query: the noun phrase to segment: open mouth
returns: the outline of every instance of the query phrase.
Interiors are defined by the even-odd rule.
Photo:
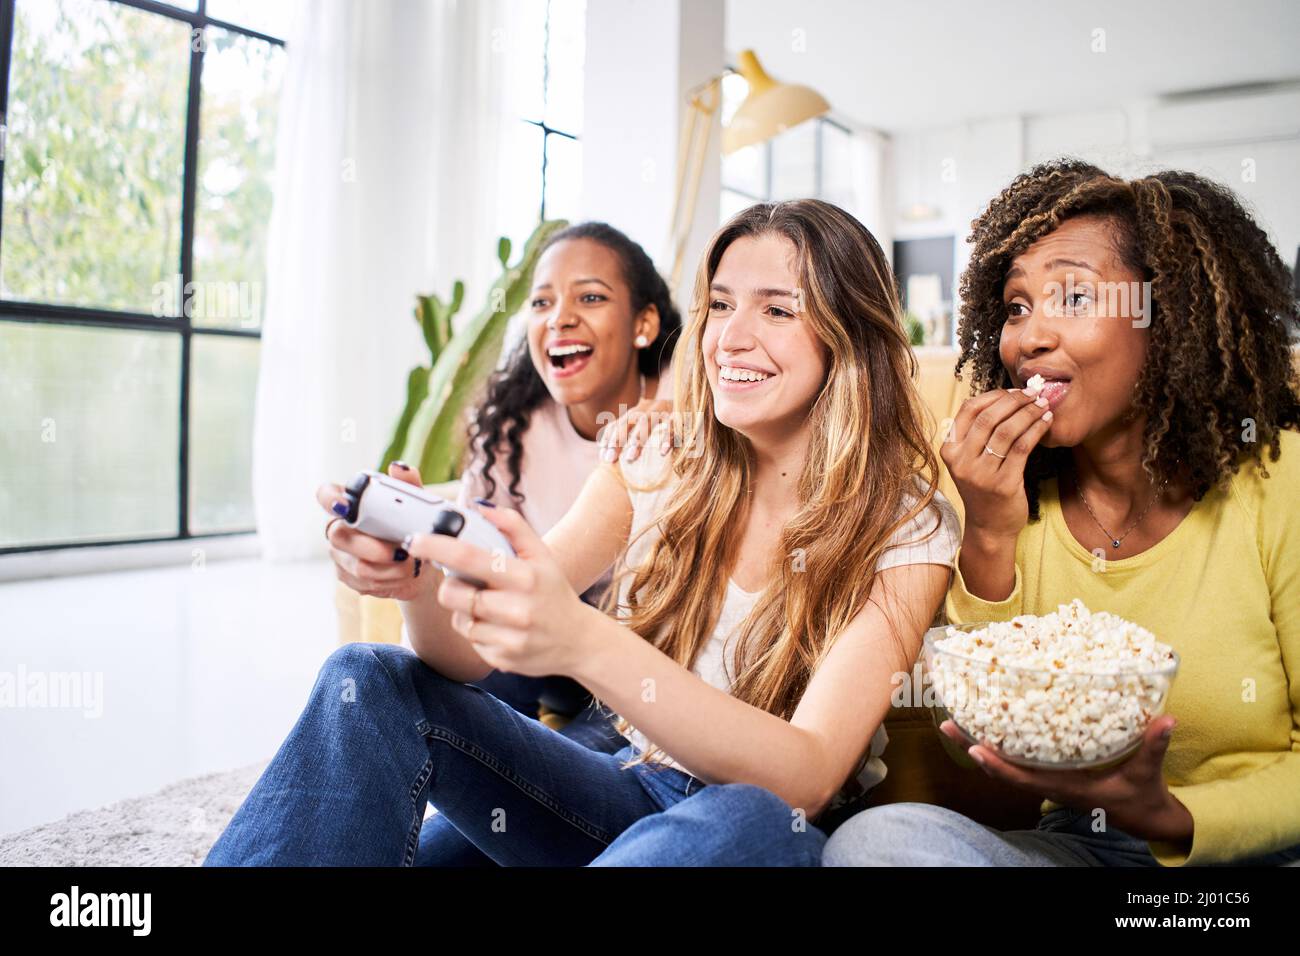
[[[1033,374],[1026,383],[1024,387],[1029,390],[1035,392],[1048,403],[1048,408],[1054,410],[1064,398],[1070,389],[1071,380],[1067,378],[1059,378],[1047,377],[1040,374]]]
[[[761,387],[764,383],[776,377],[775,373],[733,366],[720,365],[718,376],[719,388],[729,391],[749,390]]]
[[[1070,387],[1070,379],[1048,379],[1039,394],[1048,402],[1049,409],[1055,409],[1064,398]]]
[[[548,349],[547,354],[551,365],[552,377],[561,378],[577,374],[588,364],[594,351],[592,346],[579,343],[572,343],[553,346]]]

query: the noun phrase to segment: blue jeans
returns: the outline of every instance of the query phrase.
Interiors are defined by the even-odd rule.
[[[525,716],[537,718],[542,701],[557,712],[570,715],[571,719],[557,732],[592,750],[615,755],[629,743],[618,733],[613,724],[613,715],[599,708],[584,688],[566,677],[535,677],[494,671],[485,678],[473,683],[510,705]],[[497,863],[452,825],[444,814],[438,813],[425,818],[421,832],[414,866],[495,867]]]
[[[1091,814],[1063,806],[1041,816],[1036,829],[1001,831],[978,823],[957,812],[929,804],[901,803],[868,808],[847,820],[830,837],[823,856],[824,866],[1159,866],[1144,840],[1114,829],[1094,833]],[[1300,865],[1300,846],[1265,856],[1234,861],[1234,865]]]
[[[591,749],[613,754],[629,743],[614,729],[615,715],[599,707],[586,689],[576,682],[564,677],[535,677],[496,671],[473,684],[488,691],[524,715],[535,718],[539,716],[539,704],[544,704],[554,712],[571,718],[559,732]]]
[[[707,784],[673,768],[619,766],[635,752],[629,744],[613,755],[593,751],[526,716],[479,687],[451,681],[428,667],[411,650],[392,644],[353,644],[336,649],[323,665],[303,713],[204,861],[204,865],[413,865],[418,855],[424,810],[428,802],[482,854],[501,865],[818,865],[826,836],[769,791],[747,784]]]

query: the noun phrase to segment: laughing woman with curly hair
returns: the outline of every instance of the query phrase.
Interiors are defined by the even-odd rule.
[[[953,623],[991,621],[1049,612],[1075,598],[1143,625],[1177,650],[1182,663],[1163,716],[1152,721],[1136,754],[1108,770],[1030,771],[1011,765],[987,744],[966,751],[987,773],[1047,797],[1037,829],[1000,832],[941,808],[904,803],[869,809],[843,824],[825,849],[826,864],[1089,865],[1282,864],[1300,861],[1300,505],[1300,402],[1289,340],[1300,322],[1291,276],[1265,235],[1229,191],[1189,172],[1164,172],[1127,182],[1079,161],[1061,161],[1037,167],[1013,181],[973,225],[971,263],[963,279],[960,369],[970,364],[973,396],[960,410],[941,452],[965,504],[965,529],[946,609]],[[950,721],[942,731],[959,740]]]

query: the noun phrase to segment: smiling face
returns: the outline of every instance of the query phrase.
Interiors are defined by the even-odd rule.
[[[648,306],[634,319],[631,295],[618,254],[599,242],[585,238],[559,241],[547,249],[535,266],[533,286],[527,307],[529,348],[533,363],[554,400],[566,406],[595,401],[616,393],[637,373],[635,337],[643,334],[650,343],[658,336],[658,313],[654,306]]]
[[[1035,242],[1011,263],[1004,286],[1005,319],[1000,336],[1000,358],[1015,385],[1022,388],[1037,373],[1047,382],[1041,393],[1053,410],[1053,424],[1041,444],[1053,447],[1074,446],[1090,437],[1124,425],[1132,410],[1135,387],[1146,357],[1150,311],[1143,312],[1143,275],[1123,262],[1116,248],[1118,223],[1098,216],[1080,216],[1069,220]]]
[[[738,238],[725,249],[711,282],[709,310],[701,341],[705,368],[717,421],[750,437],[761,434],[776,438],[786,437],[805,425],[808,413],[825,382],[830,354],[800,311],[795,247],[789,239],[773,233]]]

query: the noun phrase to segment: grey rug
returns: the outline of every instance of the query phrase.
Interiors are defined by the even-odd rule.
[[[124,800],[95,809],[73,813],[60,820],[0,837],[0,866],[198,866],[268,764],[270,759],[245,767],[183,780],[148,796]]]

